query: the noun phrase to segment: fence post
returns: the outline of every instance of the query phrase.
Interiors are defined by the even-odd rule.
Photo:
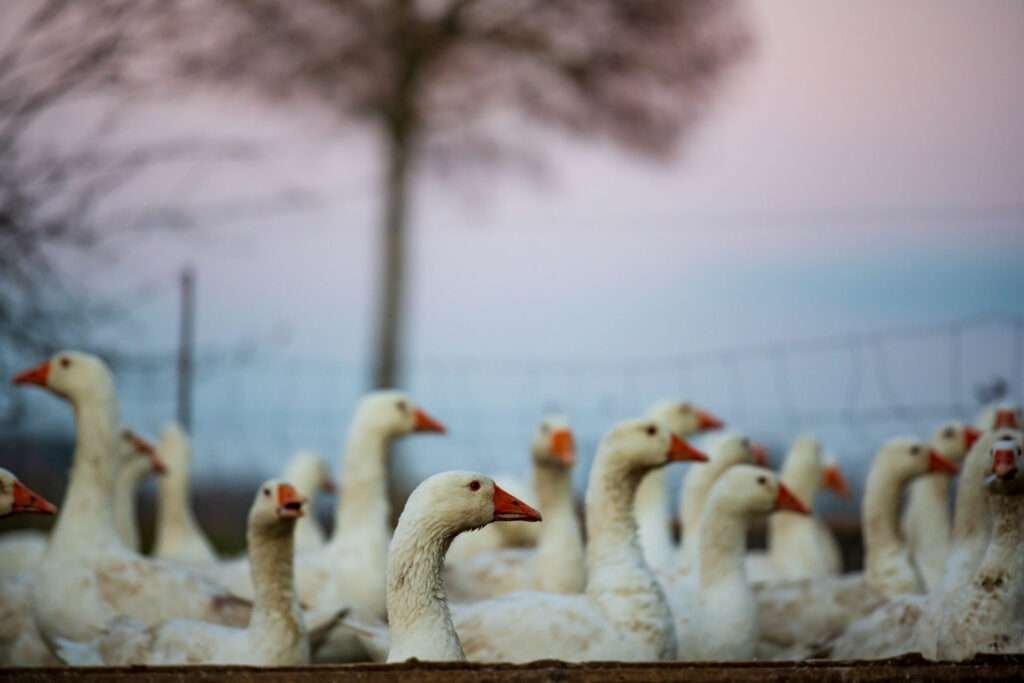
[[[177,421],[187,433],[191,433],[192,423],[192,390],[193,368],[195,276],[191,267],[186,267],[182,270],[180,282],[180,317],[177,365]]]

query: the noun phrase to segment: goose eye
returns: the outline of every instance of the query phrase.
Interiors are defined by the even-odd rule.
[[[469,489],[474,492],[480,489],[480,482],[476,480],[475,480],[469,483]]]
[[[263,495],[269,497],[271,494],[271,490],[270,492],[269,488],[264,488],[262,492],[263,492]]]
[[[947,439],[953,438],[955,435],[955,430],[952,428],[947,428],[943,433],[943,437]]]
[[[742,446],[746,449],[750,449],[750,443],[749,438],[743,438],[741,442]]]
[[[547,424],[542,424],[540,428],[540,431],[545,434],[549,432],[549,428]]]
[[[71,359],[66,357],[62,357],[60,360],[60,364],[62,368],[69,368],[71,364]]]
[[[764,476],[759,476],[757,479],[758,484],[762,485],[766,485],[767,483],[767,478]]]
[[[404,401],[400,401],[396,404],[398,409],[402,412],[406,412],[408,408],[407,403]]]
[[[680,412],[684,414],[690,413],[692,411],[692,407],[688,404],[681,404],[680,407]]]
[[[653,425],[649,425],[645,430],[647,435],[652,436],[656,435],[657,433],[657,427]]]
[[[915,445],[911,447],[909,451],[912,456],[917,456],[920,452],[920,447]]]

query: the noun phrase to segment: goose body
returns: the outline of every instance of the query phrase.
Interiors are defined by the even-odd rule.
[[[76,410],[76,445],[67,493],[42,562],[33,576],[33,609],[41,634],[50,641],[58,637],[86,641],[98,636],[110,621],[119,616],[131,616],[149,625],[177,617],[240,625],[248,620],[251,607],[218,585],[185,568],[142,557],[125,546],[116,532],[112,504],[115,460],[114,451],[120,421],[111,374],[101,360],[86,354],[64,351],[43,364],[16,377],[18,383],[40,385],[69,400]]]
[[[679,642],[678,659],[698,661],[729,661],[748,660],[754,657],[758,634],[757,602],[746,576],[745,563],[747,529],[752,516],[778,510],[788,510],[805,515],[810,511],[775,475],[763,469],[744,465],[736,465],[721,475],[712,488],[697,534],[699,545],[698,560],[693,571],[668,590]]]
[[[699,550],[699,530],[707,499],[714,484],[723,474],[736,465],[764,465],[767,461],[764,449],[742,434],[733,433],[720,436],[711,447],[710,461],[692,465],[686,475],[683,485],[681,508],[683,531],[683,542],[674,566],[658,574],[669,583],[677,583],[696,566]]]
[[[479,553],[465,560],[446,564],[445,583],[450,598],[456,601],[478,600],[523,590],[533,590],[555,593],[580,593],[585,585],[585,562],[582,536],[576,513],[572,489],[572,468],[575,458],[574,440],[566,419],[558,417],[548,417],[543,420],[531,443],[534,471],[534,487],[544,516],[536,549],[506,548]]]
[[[6,575],[0,579],[0,667],[29,667],[54,665],[58,663],[53,657],[39,633],[32,615],[32,576],[28,573]],[[0,518],[16,514],[35,513],[52,515],[56,513],[56,507],[23,485],[9,470],[0,468]]]
[[[937,654],[939,659],[961,661],[980,653],[1018,653],[1024,651],[1024,554],[1020,551],[1024,540],[1024,442],[1019,430],[1000,433],[992,444],[990,466],[984,483],[991,519],[991,536],[986,550],[970,580],[962,585],[948,587],[938,631]]]
[[[116,620],[98,637],[87,643],[58,639],[56,651],[61,660],[73,665],[119,666],[140,665],[204,665],[299,666],[309,664],[310,648],[306,629],[293,585],[293,535],[295,522],[302,514],[303,499],[289,483],[269,480],[261,486],[249,514],[247,538],[256,593],[251,622],[243,629],[192,620],[179,619],[148,627],[137,620],[122,618]]]
[[[217,562],[217,556],[213,546],[195,518],[190,499],[190,472],[191,448],[188,437],[178,424],[170,424],[164,429],[158,449],[167,468],[167,473],[159,480],[156,537],[153,555],[159,558],[201,565]]]
[[[926,589],[930,591],[938,588],[945,571],[950,542],[951,526],[950,495],[951,477],[949,473],[938,472],[925,475],[914,480],[909,486],[906,509],[901,520],[901,529],[915,564],[919,570]],[[950,423],[937,430],[931,440],[932,447],[950,461],[959,465],[980,434],[975,428],[958,423]]]
[[[768,521],[768,552],[747,554],[748,571],[752,581],[775,581],[839,575],[841,568],[838,545],[834,536],[821,519],[815,516],[793,515],[772,515]],[[812,509],[815,496],[820,489],[827,488],[844,498],[849,495],[848,485],[837,464],[824,458],[819,440],[809,435],[796,438],[785,460],[781,474],[782,481],[801,501],[805,501]]]
[[[674,658],[676,649],[673,619],[662,589],[644,561],[638,542],[632,504],[642,475],[673,460],[701,459],[705,457],[652,420],[630,420],[618,425],[604,437],[591,471],[586,500],[587,550],[587,583],[584,593],[576,595],[520,592],[453,608],[451,618],[467,659],[474,661],[526,662],[544,658],[572,661],[600,660],[649,661]],[[374,630],[360,629],[360,637],[372,641],[367,649],[380,653],[385,632],[379,627]],[[421,584],[418,595],[430,595],[429,585]]]
[[[899,509],[902,490],[913,478],[934,471],[955,471],[956,467],[926,444],[906,438],[888,440],[875,456],[870,469],[862,507],[862,527],[865,551],[865,572],[856,574],[796,580],[764,585],[755,591],[758,599],[761,640],[758,647],[762,655],[774,658],[804,658],[842,634],[851,623],[868,615],[894,596],[923,591],[923,585],[899,531]]]
[[[648,565],[657,572],[667,571],[674,565],[677,548],[672,538],[670,527],[670,509],[668,504],[667,471],[664,467],[649,472],[643,479],[636,493],[635,512],[641,546]],[[664,400],[652,405],[645,416],[660,421],[681,439],[687,439],[705,432],[722,428],[723,422],[710,413],[687,402]]]
[[[353,617],[371,619],[383,617],[385,612],[387,555],[391,534],[391,508],[387,492],[387,473],[390,444],[393,439],[416,432],[444,433],[444,427],[420,409],[403,392],[378,390],[363,398],[354,417],[345,449],[343,469],[340,477],[342,492],[337,505],[335,532],[323,548],[299,554],[296,559],[296,587],[300,600],[307,608],[317,610],[347,606],[352,609]],[[352,661],[366,658],[367,654],[357,639],[348,632],[335,631],[314,654],[319,661]],[[247,560],[242,559],[203,569],[244,598],[254,594]]]

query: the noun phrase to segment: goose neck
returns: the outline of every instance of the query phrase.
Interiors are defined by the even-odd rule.
[[[387,611],[391,636],[391,649],[388,660],[401,661],[413,657],[428,659],[465,659],[464,654],[450,615],[443,579],[444,557],[455,534],[450,528],[426,517],[405,513],[401,518],[391,542],[387,567]],[[445,652],[416,652],[428,642],[438,644]]]
[[[633,509],[637,487],[646,472],[604,461],[599,457],[592,470],[585,503],[587,536],[588,540],[586,552],[589,580],[587,585],[605,579],[611,579],[615,573],[628,569],[647,571],[639,546],[636,523]]]
[[[898,551],[904,544],[899,528],[899,513],[902,482],[885,468],[875,466],[869,473],[865,491],[863,507],[863,534],[868,563],[873,552],[884,553]]]
[[[68,487],[53,534],[54,545],[58,546],[65,541],[92,544],[116,539],[114,514],[112,505],[115,481],[115,445],[119,422],[116,399],[96,399],[73,402],[76,425],[76,441]]]
[[[251,577],[254,590],[253,614],[249,628],[251,638],[267,647],[272,643],[274,647],[293,646],[304,638],[304,629],[299,602],[294,586],[294,519],[266,528],[254,528],[251,524],[247,534],[247,538]]]
[[[364,546],[371,541],[378,547],[365,549],[372,552],[386,553],[391,511],[387,490],[388,453],[390,438],[386,433],[366,427],[357,422],[350,433],[343,458],[342,489],[336,510],[337,530],[333,539],[340,543],[357,542]]]
[[[699,530],[699,584],[702,589],[708,589],[721,582],[739,578],[745,581],[745,572],[746,538],[749,521],[747,515],[731,512],[714,506],[709,508],[702,518]]]

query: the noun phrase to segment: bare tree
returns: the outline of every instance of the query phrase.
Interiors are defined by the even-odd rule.
[[[745,53],[751,39],[737,7],[728,0],[219,0],[181,0],[177,17],[163,35],[171,38],[183,73],[192,82],[209,79],[250,87],[277,98],[303,98],[324,104],[336,114],[340,125],[371,124],[381,144],[383,160],[380,261],[373,384],[387,387],[399,380],[411,178],[426,152],[439,140],[494,143],[494,139],[466,138],[473,125],[495,111],[517,111],[525,120],[563,129],[584,138],[602,137],[647,156],[668,157],[706,108],[725,72]]]
[[[148,88],[145,76],[141,77],[138,62],[165,19],[163,0],[92,0],[83,3],[64,0],[14,0],[0,4],[0,373],[5,377],[29,358],[69,345],[88,346],[93,326],[122,312],[121,307],[87,294],[78,282],[67,282],[68,262],[100,264],[115,256],[110,245],[145,228],[193,227],[200,220],[180,208],[153,204],[114,211],[106,201],[146,168],[174,160],[220,159],[252,156],[246,144],[177,139],[126,147],[110,142],[120,125],[123,111]],[[0,420],[17,421],[21,394],[4,393],[0,405]],[[87,125],[79,115],[67,114],[86,99],[98,113]],[[80,135],[52,135],[60,120],[73,120]]]

